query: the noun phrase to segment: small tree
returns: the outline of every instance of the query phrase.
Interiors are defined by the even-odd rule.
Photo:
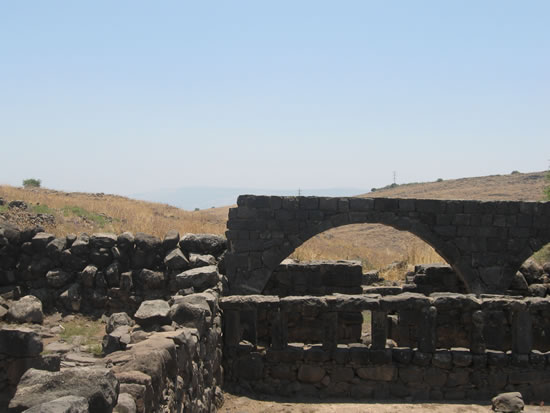
[[[34,187],[35,188],[39,188],[41,185],[41,181],[40,179],[30,178],[31,179],[27,179],[23,180],[23,187],[28,188]]]

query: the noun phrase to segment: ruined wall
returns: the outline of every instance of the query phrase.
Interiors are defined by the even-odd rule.
[[[520,391],[527,400],[549,401],[550,388],[550,300],[545,298],[514,298],[499,296],[477,297],[457,294],[435,294],[429,297],[412,293],[391,296],[344,296],[310,297],[234,296],[222,298],[221,306],[224,310],[225,335],[224,340],[224,363],[226,382],[267,393],[293,395],[336,396],[367,398],[411,397],[415,399],[448,400],[463,399],[486,400],[501,391]],[[371,343],[341,343],[335,334],[339,311],[371,311]],[[289,313],[304,313],[318,311],[323,322],[323,339],[315,344],[293,343],[288,336],[287,321]],[[249,318],[260,311],[267,312],[267,326],[271,333],[269,342],[261,342],[256,333],[259,327]],[[400,344],[394,348],[388,347],[388,316],[392,314],[397,315]],[[239,324],[242,312],[249,313],[246,326]],[[464,321],[457,330],[454,324],[457,316]],[[503,327],[495,313],[508,320]],[[247,333],[248,341],[242,341],[240,331]],[[457,331],[465,326],[469,327],[458,336]]]
[[[105,336],[103,350],[109,354],[94,364],[109,368],[114,375],[109,386],[114,393],[101,402],[102,408],[97,410],[97,397],[90,399],[94,383],[79,388],[72,378],[91,376],[90,367],[75,367],[59,371],[60,354],[40,358],[42,344],[38,335],[20,328],[0,330],[0,396],[3,412],[11,398],[9,411],[20,411],[50,402],[64,392],[79,397],[62,403],[89,403],[90,411],[110,411],[117,402],[135,404],[137,412],[173,411],[178,412],[210,412],[223,404],[222,383],[222,315],[217,303],[224,288],[223,265],[225,238],[207,234],[187,234],[181,237],[176,231],[169,232],[162,240],[146,234],[98,234],[61,237],[57,238],[38,229],[21,231],[8,225],[1,225],[0,233],[0,320],[7,322],[42,322],[42,310],[97,315],[125,312],[130,316],[118,316],[116,328]],[[33,309],[36,319],[24,318],[25,306],[37,303],[36,299],[27,295],[38,297],[42,305]],[[28,337],[15,348],[4,336]],[[57,384],[32,392],[38,376],[41,382]],[[43,376],[45,368],[54,371],[47,377]],[[97,375],[105,375],[94,368]]]

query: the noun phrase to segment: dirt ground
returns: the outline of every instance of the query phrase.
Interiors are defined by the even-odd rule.
[[[354,413],[393,413],[398,412],[417,413],[421,412],[440,413],[487,413],[492,412],[490,403],[485,405],[454,403],[450,404],[434,403],[395,403],[389,402],[385,403],[373,402],[356,403],[340,400],[316,400],[296,402],[280,398],[276,400],[258,400],[243,396],[235,395],[226,392],[224,406],[218,411],[222,413],[254,413],[258,412],[267,413],[335,413],[339,412]],[[525,406],[524,412],[531,413],[550,413],[550,406]]]

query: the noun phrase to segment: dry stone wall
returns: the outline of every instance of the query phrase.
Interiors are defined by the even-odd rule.
[[[501,391],[520,391],[527,400],[547,402],[550,388],[550,300],[546,298],[515,298],[503,296],[481,296],[441,293],[428,296],[412,293],[390,296],[364,295],[353,296],[337,295],[322,297],[229,296],[222,299],[221,306],[224,311],[224,362],[226,381],[241,388],[251,388],[259,392],[290,395],[341,396],[382,399],[408,397],[415,399],[448,400],[462,399],[487,400]],[[338,327],[338,313],[349,311],[370,311],[370,343],[342,343],[335,333]],[[288,314],[315,314],[322,320],[323,337],[318,343],[292,343],[288,333]],[[270,329],[269,341],[261,341],[256,314],[266,313],[261,325]],[[395,327],[397,347],[387,341]],[[397,317],[397,324],[391,327],[393,315]]]
[[[299,246],[313,236],[332,228],[355,223],[379,223],[410,232],[427,242],[448,262],[463,281],[470,293],[503,293],[508,289],[516,272],[525,260],[544,245],[550,241],[550,202],[480,201],[431,200],[421,199],[291,197],[242,195],[238,198],[237,207],[230,210],[226,236],[229,242],[229,250],[226,260],[228,278],[231,291],[236,294],[255,294],[262,293],[274,269]]]

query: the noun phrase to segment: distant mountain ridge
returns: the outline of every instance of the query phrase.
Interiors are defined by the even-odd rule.
[[[238,196],[244,194],[269,195],[286,195],[295,196],[299,194],[303,196],[352,196],[366,192],[365,188],[346,188],[298,189],[285,189],[279,190],[255,188],[234,188],[212,187],[183,187],[172,189],[164,189],[129,195],[129,197],[141,200],[168,204],[174,206],[188,210],[193,210],[196,208],[202,209],[232,205],[236,203]]]

